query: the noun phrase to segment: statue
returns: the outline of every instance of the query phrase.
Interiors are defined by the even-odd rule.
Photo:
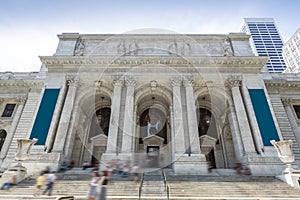
[[[78,39],[75,47],[74,54],[76,56],[83,56],[85,47],[85,44],[83,40],[82,39]]]
[[[153,130],[153,127],[156,131],[157,133],[158,129],[158,125],[160,124],[160,121],[158,121],[154,124],[153,125],[150,121],[150,119],[147,124],[147,136],[149,136],[153,134],[154,133],[150,130]]]
[[[224,52],[224,56],[232,56],[234,55],[233,52],[231,45],[231,43],[229,37],[226,37],[223,44]]]

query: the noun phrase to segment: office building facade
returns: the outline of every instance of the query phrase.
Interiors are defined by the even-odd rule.
[[[246,33],[251,35],[250,41],[251,47],[256,56],[269,56],[269,60],[266,64],[268,71],[272,73],[281,73],[286,69],[286,65],[283,58],[282,53],[283,40],[282,39],[277,26],[276,27],[275,21],[271,18],[244,18],[242,28],[242,32]]]

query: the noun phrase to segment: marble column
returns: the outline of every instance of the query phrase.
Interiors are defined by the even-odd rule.
[[[242,96],[240,90],[241,82],[242,82],[240,76],[232,76],[227,79],[227,86],[232,89],[231,90],[234,106],[236,114],[239,127],[239,129],[244,147],[245,153],[248,154],[252,153],[256,153],[254,145],[253,139],[246,112]]]
[[[120,112],[121,100],[121,94],[123,83],[124,81],[120,79],[116,80],[114,80],[114,88],[112,100],[111,112],[109,129],[107,145],[106,153],[117,153],[117,141],[118,137],[119,121]]]
[[[298,144],[300,145],[300,129],[297,122],[296,117],[293,110],[291,103],[292,103],[292,99],[290,98],[282,98],[282,102],[284,106],[284,108],[288,117],[288,119],[290,123]]]
[[[77,80],[73,78],[68,80],[67,81],[68,87],[67,96],[66,96],[59,124],[56,135],[55,140],[53,147],[52,152],[58,152],[62,153],[63,151],[67,136],[72,112],[76,94],[78,84],[78,80]]]
[[[136,81],[130,78],[127,78],[125,82],[127,90],[126,91],[126,104],[125,109],[124,124],[122,142],[122,147],[121,152],[124,153],[131,153],[133,148],[133,140],[134,138],[133,127],[135,123],[134,122],[134,115],[133,117],[134,109],[134,90],[136,85]]]
[[[185,145],[184,131],[183,124],[182,104],[181,99],[181,92],[180,88],[182,83],[182,79],[180,78],[174,78],[176,79],[172,79],[171,82],[173,89],[173,103],[174,129],[174,138],[173,138],[175,145],[175,154],[184,154],[186,150]]]
[[[185,87],[186,97],[187,112],[188,130],[189,139],[190,145],[190,149],[192,154],[197,154],[201,153],[200,146],[198,130],[198,126],[196,112],[195,99],[193,89],[193,80],[188,78],[185,78],[183,82]]]
[[[233,141],[236,158],[237,160],[241,162],[245,153],[242,140],[240,133],[239,126],[237,120],[236,113],[234,107],[234,105],[230,105],[230,102],[229,104],[228,119],[232,136],[232,141]]]

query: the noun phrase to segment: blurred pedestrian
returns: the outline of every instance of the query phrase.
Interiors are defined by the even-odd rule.
[[[41,174],[37,177],[36,182],[36,189],[34,195],[35,196],[40,196],[42,185],[43,187],[45,180],[46,182],[46,178],[44,174],[45,173],[39,173]]]
[[[99,180],[100,180],[99,176],[97,171],[93,171],[92,176],[93,176],[89,184],[89,190],[87,196],[87,200],[96,200],[96,199],[98,196],[98,188],[97,188]]]
[[[98,198],[98,200],[106,200],[107,186],[109,180],[108,173],[107,171],[102,171],[101,176],[99,183],[100,192]]]
[[[48,196],[51,196],[52,195],[52,191],[54,186],[56,182],[57,177],[56,176],[56,172],[54,171],[52,172],[48,175],[46,186],[46,188],[43,192],[43,196],[44,195],[48,192]]]

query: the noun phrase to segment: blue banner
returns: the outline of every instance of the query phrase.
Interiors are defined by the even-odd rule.
[[[273,145],[270,143],[270,139],[271,140],[279,141],[280,140],[278,135],[272,115],[263,89],[249,89],[249,92],[252,103],[257,121],[261,135],[263,142],[264,146],[271,146]]]
[[[52,120],[53,114],[57,100],[59,93],[60,89],[45,89],[40,105],[35,121],[30,137],[30,139],[37,138],[38,140],[36,144],[37,145],[44,145],[46,141],[50,125]]]

